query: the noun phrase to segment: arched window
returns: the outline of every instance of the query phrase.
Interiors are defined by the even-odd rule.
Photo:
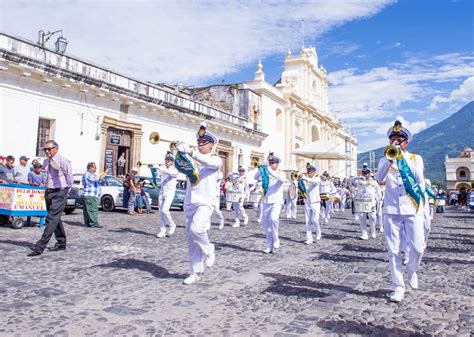
[[[456,171],[456,179],[459,180],[470,180],[470,170],[466,167],[458,167]]]
[[[465,176],[466,178],[466,172],[463,170],[462,169],[459,173],[460,177],[464,178]]]
[[[311,141],[314,142],[320,139],[319,131],[317,127],[313,125],[311,128]]]

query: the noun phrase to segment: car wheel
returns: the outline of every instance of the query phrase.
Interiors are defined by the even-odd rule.
[[[23,219],[21,218],[15,218],[12,222],[11,226],[13,227],[11,228],[17,229],[21,229],[23,227],[24,223]]]
[[[102,197],[101,202],[101,207],[103,211],[110,212],[114,210],[115,208],[115,206],[113,198],[109,195],[106,195]]]
[[[68,208],[64,210],[65,214],[67,215],[72,214],[75,210],[77,208]]]

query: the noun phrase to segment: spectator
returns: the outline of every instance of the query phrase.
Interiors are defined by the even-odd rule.
[[[28,175],[31,171],[31,169],[28,163],[29,158],[23,155],[19,158],[20,163],[14,167],[14,175],[16,180],[21,184],[28,184]]]
[[[123,176],[125,173],[125,166],[126,164],[125,153],[122,153],[120,157],[117,161],[117,176]]]
[[[3,166],[5,163],[6,157],[2,156],[0,156],[0,166]]]
[[[99,204],[101,192],[101,186],[100,182],[103,178],[105,176],[105,172],[100,175],[100,176],[96,174],[96,164],[93,162],[89,162],[87,165],[87,170],[82,177],[83,193],[84,204],[83,205],[83,211],[84,223],[86,227],[103,228],[98,222],[98,216]]]
[[[128,210],[127,214],[131,215],[135,214],[134,210],[136,199],[136,192],[137,192],[135,184],[135,177],[138,172],[138,170],[133,168],[127,176],[129,177],[126,179],[126,183],[128,186]]]
[[[141,214],[143,213],[142,208],[143,208],[142,189],[142,184],[141,179],[140,181],[138,177],[136,177],[134,182],[135,188],[135,200],[136,204],[135,205],[137,212],[137,213]]]
[[[153,214],[154,213],[152,210],[151,206],[151,202],[147,195],[145,190],[143,187],[146,182],[147,181],[142,179],[141,184],[141,197],[146,208],[145,213],[149,214]]]
[[[33,171],[29,172],[28,175],[28,183],[33,186],[44,186],[46,182],[46,174],[43,170],[42,171],[43,167],[40,163],[35,163],[33,166]]]
[[[46,187],[45,194],[46,207],[48,212],[46,219],[46,225],[42,237],[38,241],[32,251],[28,256],[37,256],[42,254],[53,234],[54,234],[57,241],[56,246],[51,250],[58,251],[65,250],[67,242],[65,230],[61,218],[63,212],[65,208],[69,189],[72,187],[74,179],[73,179],[71,162],[66,158],[59,154],[59,145],[53,140],[47,140],[44,150],[48,158],[44,162],[44,166],[47,176],[45,186]]]
[[[0,183],[7,184],[17,183],[17,181],[14,175],[14,166],[15,158],[10,155],[5,158],[5,160],[6,160],[4,165],[0,165]]]

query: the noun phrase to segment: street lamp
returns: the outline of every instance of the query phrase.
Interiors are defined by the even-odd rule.
[[[41,46],[41,47],[45,47],[46,42],[54,35],[58,33],[60,33],[60,35],[57,40],[56,39],[55,46],[56,52],[63,54],[66,50],[68,42],[67,41],[62,35],[62,30],[55,31],[53,32],[49,32],[49,31],[45,33],[42,29],[38,33],[38,40],[37,44]]]

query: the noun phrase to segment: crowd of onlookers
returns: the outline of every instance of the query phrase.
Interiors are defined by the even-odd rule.
[[[19,158],[19,163],[15,166],[15,156],[9,155],[5,157],[0,155],[0,183],[7,184],[27,184],[35,186],[44,186],[46,179],[46,173],[44,172],[42,164],[35,158],[30,164],[28,162],[30,158],[24,155]]]

